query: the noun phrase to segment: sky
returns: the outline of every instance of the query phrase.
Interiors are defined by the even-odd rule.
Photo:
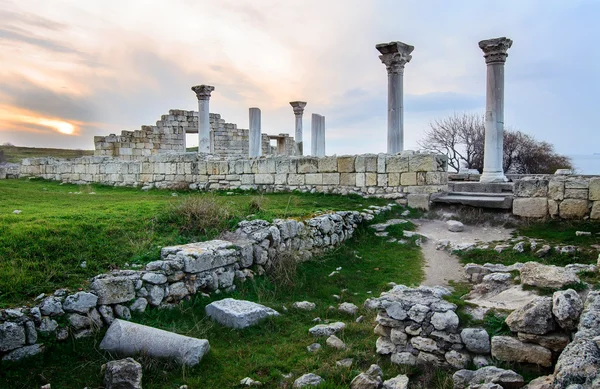
[[[262,112],[262,131],[269,134],[294,133],[294,116],[289,101],[300,100],[308,102],[304,115],[304,142],[310,142],[310,119],[312,112],[326,116],[326,154],[378,153],[386,151],[387,74],[374,45],[399,40],[415,47],[404,73],[405,149],[415,150],[433,120],[460,112],[483,114],[485,106],[486,65],[477,41],[504,36],[514,40],[505,67],[505,124],[553,144],[558,152],[570,155],[600,153],[600,129],[596,120],[600,87],[600,52],[596,38],[600,37],[600,0],[312,0],[292,1],[270,0],[96,0],[0,0],[0,142],[24,146],[93,149],[93,138],[154,123],[171,109],[197,110],[197,100],[190,86],[201,84],[215,85],[209,109],[242,128],[248,128],[248,107],[259,107]],[[197,135],[188,135],[188,146],[197,145]]]

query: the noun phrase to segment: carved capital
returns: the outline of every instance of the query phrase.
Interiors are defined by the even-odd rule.
[[[512,40],[505,37],[485,40],[479,41],[479,46],[484,53],[484,57],[487,65],[488,64],[500,63],[504,64],[508,55],[507,51],[512,45]]]
[[[400,74],[403,72],[405,64],[409,62],[412,58],[411,54],[415,47],[395,40],[394,42],[378,44],[377,43],[376,48],[381,54],[379,57],[382,62],[386,67],[388,74]]]
[[[303,115],[304,109],[307,103],[308,102],[298,101],[297,101],[290,102],[291,107],[292,106],[294,114],[297,116],[299,116]]]
[[[206,85],[199,85],[191,87],[191,90],[196,93],[197,99],[200,100],[209,100],[211,95],[211,92],[214,91],[215,87],[214,86]]]

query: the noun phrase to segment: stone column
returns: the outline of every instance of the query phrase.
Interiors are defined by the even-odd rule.
[[[386,67],[388,74],[388,128],[387,153],[394,154],[403,151],[403,77],[404,67],[412,58],[411,53],[415,47],[398,41],[394,42],[377,44],[376,49],[382,54],[378,57]]]
[[[294,101],[289,103],[292,106],[295,117],[295,133],[296,151],[296,155],[303,155],[303,123],[302,118],[305,106],[308,103],[300,101]]]
[[[311,155],[316,157],[317,153],[317,144],[319,129],[319,127],[321,123],[320,119],[320,115],[318,114],[313,113],[311,117]]]
[[[259,108],[249,108],[249,157],[257,157],[261,156],[262,152],[261,147],[261,112]]]
[[[211,93],[215,88],[214,86],[206,85],[198,85],[191,88],[196,94],[199,105],[198,128],[199,143],[198,148],[198,153],[210,153],[210,123],[209,102]]]
[[[512,40],[504,37],[480,41],[478,46],[484,51],[484,56],[487,66],[487,79],[486,98],[485,129],[484,166],[482,174],[480,178],[480,182],[504,182],[508,181],[504,174],[503,167],[503,139],[504,117],[504,65],[508,55],[507,51],[512,45]]]
[[[317,153],[316,155],[320,157],[324,157],[325,155],[325,117],[322,115],[320,115],[320,119],[319,130],[317,141]]]

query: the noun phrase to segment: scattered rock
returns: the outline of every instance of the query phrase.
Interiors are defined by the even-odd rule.
[[[546,288],[561,288],[567,285],[580,282],[580,279],[572,272],[562,267],[550,265],[545,265],[535,262],[528,262],[520,269],[521,283],[527,285]]]
[[[140,297],[133,302],[130,307],[130,311],[131,311],[138,313],[144,313],[148,305],[148,301],[144,298]]]
[[[469,354],[464,352],[459,352],[455,350],[451,350],[446,352],[444,356],[446,361],[451,366],[456,369],[462,369],[466,368],[471,361]]]
[[[529,384],[523,389],[554,389],[554,376],[552,375],[548,375],[546,376],[542,376],[535,379],[529,382]]]
[[[17,214],[17,215],[22,213],[22,210],[15,210],[11,213],[16,214]]]
[[[336,322],[329,324],[320,324],[313,327],[309,329],[309,333],[315,336],[329,336],[334,334],[344,329],[346,325],[342,322]]]
[[[293,308],[305,311],[311,311],[315,309],[316,308],[316,304],[311,302],[305,301],[301,301],[303,302],[294,302],[292,305]]]
[[[307,351],[311,353],[317,352],[321,347],[322,346],[318,343],[312,343],[311,345],[307,346]]]
[[[55,297],[48,297],[43,300],[39,307],[42,315],[47,316],[58,316],[64,314],[61,301]]]
[[[42,345],[38,344],[32,344],[34,345],[25,346],[11,351],[5,355],[2,359],[4,361],[19,361],[23,359],[28,358],[41,353],[44,349]]]
[[[543,245],[542,248],[541,248],[535,252],[535,256],[539,258],[545,257],[545,256],[549,255],[549,254],[551,250],[551,246],[547,245]]]
[[[279,316],[278,312],[268,307],[249,301],[228,298],[210,303],[205,309],[208,316],[214,320],[227,327],[234,328],[245,328],[251,326],[268,317],[273,316]]]
[[[351,358],[346,358],[336,362],[336,366],[340,367],[349,368],[351,367],[353,363],[353,359]]]
[[[323,378],[317,375],[312,373],[308,373],[303,375],[294,381],[293,388],[301,388],[309,386],[317,386],[324,382]]]
[[[383,384],[382,389],[408,389],[409,379],[406,375],[399,375],[395,377],[394,377],[383,382]]]
[[[142,389],[142,365],[130,357],[123,360],[111,361],[102,366],[105,371],[104,385],[106,389]]]
[[[365,372],[360,374],[354,378],[350,384],[350,389],[375,389],[379,388],[382,384],[382,378],[383,374],[380,367],[377,365],[371,365],[369,369]]]
[[[340,304],[338,308],[339,311],[350,315],[356,315],[358,312],[358,307],[354,304],[345,302],[341,304]]]
[[[262,382],[255,380],[249,377],[246,377],[240,381],[240,385],[247,386],[262,386]]]
[[[591,232],[587,231],[576,231],[576,236],[591,236]]]
[[[518,253],[523,253],[525,250],[525,246],[524,242],[519,242],[513,246],[513,251],[520,252]]]
[[[336,336],[332,335],[327,338],[326,343],[328,346],[339,350],[342,350],[347,348],[346,344],[340,339]]]
[[[357,323],[361,323],[364,319],[365,317],[361,315],[360,317],[359,315],[358,319],[357,317],[355,321]]]
[[[479,354],[489,354],[491,348],[489,335],[485,329],[481,328],[466,328],[461,331],[461,338],[466,347],[468,351]]]
[[[453,232],[460,232],[464,231],[464,224],[458,221],[450,220],[446,222],[446,223],[448,231]]]

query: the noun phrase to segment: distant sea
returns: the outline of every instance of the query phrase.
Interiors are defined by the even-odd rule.
[[[581,155],[569,155],[574,165],[576,173],[588,175],[600,175],[600,152],[595,154]]]

